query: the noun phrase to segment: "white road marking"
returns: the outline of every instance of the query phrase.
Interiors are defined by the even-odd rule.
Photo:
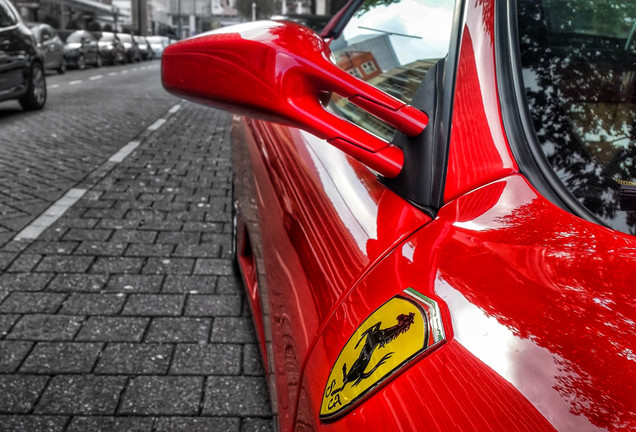
[[[41,215],[14,237],[14,240],[33,239],[37,238],[40,234],[56,221],[76,202],[88,191],[84,189],[73,188],[68,190],[65,195],[54,203]]]
[[[52,89],[59,88],[59,84],[53,84],[48,86],[47,85],[48,89]]]
[[[109,158],[109,162],[113,162],[118,163],[122,162],[140,143],[140,141],[131,141],[123,147],[116,153]]]
[[[95,75],[97,76],[93,76],[88,79],[92,80],[98,80],[103,78],[103,75]]]
[[[82,83],[82,80],[73,80],[75,81],[70,81],[69,84],[72,85],[76,85]]]
[[[87,189],[73,188],[66,192],[66,194],[55,202],[36,219],[16,235],[12,240],[34,240],[56,221],[87,192]],[[108,162],[115,163],[120,163],[136,148],[140,145],[140,141],[135,140],[128,143],[108,159]],[[168,110],[168,115],[164,118],[159,119],[146,129],[150,131],[155,131],[165,123],[169,117],[180,109],[181,104],[176,104]],[[81,79],[70,83],[80,83]],[[106,175],[105,173],[101,178]]]
[[[166,121],[165,119],[158,119],[158,120],[148,127],[147,130],[152,131],[154,131],[161,127]]]
[[[117,72],[109,72],[108,75],[111,76],[116,75],[119,73]]]

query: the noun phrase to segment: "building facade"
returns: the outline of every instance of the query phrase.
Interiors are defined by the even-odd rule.
[[[121,17],[121,13],[116,5],[112,4],[112,0],[12,0],[13,4],[20,13],[23,19],[28,22],[45,22],[58,29],[88,29],[101,30],[105,26],[116,27]]]

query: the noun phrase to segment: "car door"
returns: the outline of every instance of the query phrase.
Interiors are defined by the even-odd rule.
[[[99,53],[98,45],[94,37],[89,33],[85,32],[82,37],[82,44],[86,54],[85,53],[87,63],[96,64]]]
[[[61,51],[57,45],[52,32],[46,26],[42,26],[40,30],[40,38],[41,50],[44,56],[45,64],[45,68],[49,69],[55,67],[59,64],[59,60],[61,53]]]
[[[233,159],[235,163],[235,199],[238,217],[238,255],[255,312],[257,330],[265,344],[262,349],[267,352],[267,372],[273,385],[281,429],[288,430],[294,424],[301,383],[307,359],[325,325],[354,286],[390,251],[431,220],[431,216],[388,188],[375,173],[323,140],[301,130],[260,120],[235,117],[233,131]],[[406,102],[412,101],[427,72],[432,71],[428,81],[435,82],[439,69],[434,67],[449,51],[455,2],[430,2],[423,0],[363,8],[337,39],[332,37],[331,48],[339,67]],[[333,97],[330,110],[384,139],[392,141],[395,130],[341,98]]]
[[[25,71],[28,66],[28,59],[27,48],[24,38],[28,36],[23,31],[20,27],[19,22],[14,10],[5,1],[0,1],[0,98],[8,97],[21,91],[25,84]]]
[[[125,61],[125,48],[123,44],[115,32],[113,41],[114,47],[114,61],[121,61],[123,64]]]

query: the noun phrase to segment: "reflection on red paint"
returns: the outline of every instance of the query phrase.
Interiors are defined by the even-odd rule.
[[[439,273],[438,290],[446,294],[457,337],[460,342],[490,358],[489,364],[508,379],[542,410],[543,414],[560,430],[633,430],[636,426],[636,376],[634,362],[636,305],[629,300],[633,295],[633,281],[636,274],[636,244],[633,239],[590,223],[586,223],[559,209],[533,193],[521,178],[511,178],[503,191],[500,184],[488,186],[474,195],[486,194],[496,189],[502,193],[495,209],[484,207],[484,213],[491,216],[471,225],[463,212],[465,200],[476,200],[469,195],[458,200],[453,209],[446,209],[440,217],[455,220],[453,233],[439,250]],[[480,319],[469,320],[470,313],[464,302],[474,306],[486,317],[494,319],[497,325],[479,325]],[[475,338],[470,328],[484,332],[502,325],[502,337],[495,338],[485,335]],[[533,364],[548,364],[551,375],[545,373],[547,368],[532,368]],[[461,264],[456,258],[458,250],[463,250]],[[494,364],[502,360],[508,365]],[[546,403],[551,398],[560,400]]]
[[[381,257],[431,219],[384,187],[370,170],[322,140],[300,130],[254,120],[246,120],[250,134],[250,159],[259,182],[256,186],[258,214],[263,216],[252,228],[252,233],[258,233],[262,251],[258,252],[257,265],[262,270],[258,285],[265,303],[264,313],[271,336],[266,333],[266,340],[270,340],[273,362],[271,369],[275,382],[281,428],[292,428],[303,363],[321,329],[348,291]]]

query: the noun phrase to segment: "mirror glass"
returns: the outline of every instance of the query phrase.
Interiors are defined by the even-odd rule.
[[[406,103],[410,103],[417,88],[428,70],[448,53],[455,0],[367,0],[349,22],[340,36],[332,41],[330,45],[336,64],[349,73],[363,80]],[[395,129],[354,105],[344,98],[334,95],[330,105],[332,111],[388,141],[392,140]]]

